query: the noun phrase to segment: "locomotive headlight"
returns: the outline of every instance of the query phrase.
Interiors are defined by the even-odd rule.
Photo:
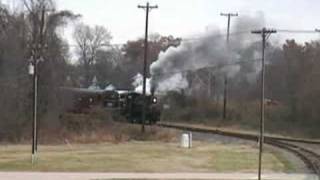
[[[152,103],[156,104],[157,103],[157,99],[158,98],[154,97],[153,96]]]

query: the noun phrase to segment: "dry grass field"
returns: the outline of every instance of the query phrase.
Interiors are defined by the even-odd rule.
[[[214,143],[194,142],[193,149],[184,149],[179,147],[178,143],[150,142],[131,141],[124,143],[77,144],[73,145],[57,145],[53,146],[45,145],[39,147],[37,164],[31,165],[31,157],[30,152],[32,148],[28,145],[2,145],[0,148],[0,171],[26,171],[59,172],[256,172],[257,166],[257,150],[253,147],[242,145],[229,145]],[[267,150],[264,154],[263,164],[264,170],[272,172],[286,172],[292,170],[292,167],[281,155]]]

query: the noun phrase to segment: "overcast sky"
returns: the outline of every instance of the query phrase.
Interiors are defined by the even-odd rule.
[[[150,16],[150,33],[155,32],[165,35],[173,35],[179,37],[186,37],[192,35],[197,35],[205,32],[207,27],[221,29],[222,32],[226,27],[227,18],[219,16],[221,12],[238,12],[240,16],[252,16],[263,13],[266,23],[266,27],[281,29],[302,29],[313,30],[320,27],[320,13],[319,9],[320,5],[320,0],[149,0],[151,5],[157,4],[160,8],[151,11]],[[144,10],[136,8],[138,4],[144,5],[147,1],[143,0],[57,0],[58,9],[67,9],[82,15],[81,21],[90,25],[104,25],[112,34],[113,38],[112,43],[116,44],[120,43],[124,43],[128,40],[133,40],[144,35],[145,15]],[[275,37],[281,36],[281,39],[292,38],[302,41],[319,38],[319,35],[297,34],[288,34],[278,33]],[[72,27],[67,27],[64,34],[67,39],[71,40]],[[13,4],[22,0],[1,0],[5,2]],[[235,18],[232,19],[234,24]],[[231,30],[237,31],[235,28]]]
[[[227,19],[220,16],[220,12],[237,12],[241,15],[252,16],[258,13],[263,13],[266,21],[266,26],[279,29],[308,29],[313,30],[320,27],[320,21],[316,20],[320,17],[319,9],[320,5],[320,0],[149,0],[151,5],[157,4],[159,9],[152,10],[150,17],[150,32],[157,32],[164,35],[172,35],[182,37],[199,34],[205,31],[206,27],[211,27],[223,29],[226,27]],[[144,28],[145,14],[144,10],[136,8],[138,4],[144,5],[147,2],[143,0],[58,0],[58,9],[68,9],[83,15],[82,20],[85,23],[92,25],[102,25],[108,28],[113,37],[113,43],[124,43],[128,40],[143,36],[144,32]],[[315,39],[319,35],[313,35],[281,34],[282,38],[288,38],[290,37],[299,39],[300,41],[304,40]]]

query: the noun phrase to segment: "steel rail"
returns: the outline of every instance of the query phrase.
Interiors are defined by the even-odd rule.
[[[281,137],[268,136],[264,136],[265,143],[288,151],[294,154],[298,157],[304,162],[308,169],[309,169],[320,177],[320,155],[303,147],[289,143],[292,142],[310,144],[320,144],[320,141],[304,139],[287,138]],[[220,129],[215,129],[197,126],[192,125],[180,124],[171,123],[166,122],[156,124],[161,127],[167,128],[171,128],[195,132],[215,134],[231,137],[243,139],[253,141],[258,141],[259,136],[254,134],[222,130]]]

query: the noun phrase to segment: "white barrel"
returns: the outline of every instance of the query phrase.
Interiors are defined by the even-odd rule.
[[[192,136],[191,133],[183,133],[181,137],[181,147],[184,148],[191,148],[192,144],[192,138],[191,140]]]

